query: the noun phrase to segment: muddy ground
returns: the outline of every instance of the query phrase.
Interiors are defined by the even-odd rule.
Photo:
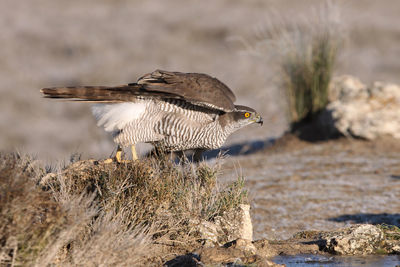
[[[223,164],[223,180],[227,181],[236,175],[241,174],[246,177],[246,185],[249,191],[252,207],[251,211],[254,230],[254,238],[285,239],[302,230],[331,230],[355,223],[371,223],[375,224],[384,223],[400,226],[400,140],[384,138],[373,142],[353,139],[340,139],[314,143],[305,142],[291,135],[286,135],[273,145],[250,156],[228,157]]]

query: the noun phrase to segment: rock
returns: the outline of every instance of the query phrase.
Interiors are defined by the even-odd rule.
[[[229,242],[224,245],[224,247],[228,248],[232,248],[237,249],[241,251],[247,252],[253,255],[257,254],[257,250],[253,243],[249,240],[245,239],[240,239],[239,237],[239,239]]]
[[[244,264],[242,265],[254,264],[257,266],[282,266],[269,261],[266,257],[258,255],[255,247],[250,240],[242,239],[238,239],[231,242],[227,243],[223,246],[219,247],[207,248],[201,249],[198,254],[201,262],[206,265],[223,264]]]
[[[384,238],[384,234],[382,230],[377,227],[373,225],[367,224],[359,224],[361,225],[356,225],[333,232],[326,233],[322,235],[322,239],[326,242],[324,249],[329,252],[334,254],[345,255],[365,255],[372,254],[381,248]]]
[[[275,240],[269,241],[265,239],[258,240],[253,242],[257,250],[257,254],[263,256],[267,258],[272,258],[278,255],[287,255],[310,254],[316,254],[320,253],[319,246],[319,240],[315,239],[292,238],[287,240]]]
[[[258,254],[267,258],[270,258],[278,255],[279,254],[277,250],[272,246],[271,245],[269,241],[265,239],[261,239],[261,240],[254,241],[253,243],[256,249]]]
[[[221,243],[225,243],[239,238],[243,239],[252,240],[253,238],[253,229],[250,214],[250,205],[244,204],[240,204],[238,208],[233,212],[226,213],[221,216],[215,217],[215,223],[219,229],[224,235],[223,239],[220,240]]]
[[[170,267],[180,267],[184,266],[186,267],[190,267],[205,266],[199,261],[198,256],[199,255],[192,254],[188,254],[186,255],[182,255],[178,256],[175,258],[164,263],[163,266]]]
[[[214,264],[216,263],[225,264],[237,262],[244,263],[254,263],[255,259],[254,255],[248,254],[246,256],[246,253],[238,249],[230,248],[218,247],[214,247],[212,248],[207,248],[203,250],[202,251],[200,255],[201,262],[205,264]]]
[[[217,245],[219,246],[227,242],[238,239],[242,239],[250,241],[252,240],[252,234],[253,230],[252,225],[250,214],[250,205],[240,204],[237,209],[229,212],[225,212],[222,216],[217,216],[213,222],[205,221],[191,221],[191,224],[195,225],[199,238],[204,240],[203,246],[207,247],[211,247]]]
[[[334,79],[331,83],[329,91],[329,103],[326,110],[332,117],[333,128],[337,131],[346,136],[353,136],[372,140],[387,135],[396,138],[400,138],[400,86],[388,83],[376,82],[370,87],[366,86],[359,79],[349,76],[341,76]]]
[[[387,240],[385,243],[385,247],[386,251],[390,254],[400,254],[400,240]]]
[[[219,241],[218,232],[219,232],[216,225],[212,222],[206,221],[205,220],[201,221],[197,221],[191,220],[193,221],[189,222],[197,228],[197,234],[199,238],[199,239],[204,240],[203,245],[203,247],[212,247],[216,245],[219,245]]]
[[[251,220],[250,211],[250,205],[242,204],[239,207],[238,215],[240,216],[238,218],[241,222],[241,226],[238,230],[238,234],[241,238],[249,240],[253,240],[253,228]]]
[[[292,238],[285,240],[275,240],[269,241],[264,239],[258,240],[253,242],[257,250],[257,254],[264,257],[269,258],[279,255],[321,254],[358,255],[366,255],[377,254],[381,255],[392,254],[400,254],[400,230],[397,226],[382,224],[376,226],[369,224],[359,224],[333,231],[303,231],[295,234]]]

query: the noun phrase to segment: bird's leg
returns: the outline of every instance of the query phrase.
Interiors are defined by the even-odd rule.
[[[198,163],[203,160],[203,159],[202,155],[205,150],[206,149],[195,149],[195,151],[193,157],[193,161],[194,163]]]
[[[121,146],[119,145],[118,144],[117,151],[115,157],[116,162],[121,163],[127,163],[132,162],[129,160],[123,160],[122,158],[123,154],[123,150]],[[131,148],[132,150],[132,158],[133,160],[137,160],[138,158],[136,152],[135,146],[133,144]]]
[[[122,161],[122,152],[123,152],[121,147],[122,146],[118,145],[117,150],[115,157],[116,161],[119,163],[123,162]]]
[[[109,158],[103,161],[103,163],[108,164],[113,163],[111,162],[117,161],[119,163],[123,162],[122,161],[122,149],[120,145],[118,145],[116,154],[114,158]]]
[[[135,145],[133,145],[131,146],[132,160],[134,161],[138,160],[138,158],[136,150]]]
[[[184,162],[185,160],[185,156],[184,151],[176,151],[171,153],[171,160],[180,162]]]

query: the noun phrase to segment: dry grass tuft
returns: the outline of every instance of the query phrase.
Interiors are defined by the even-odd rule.
[[[282,29],[280,47],[282,52],[281,63],[281,67],[283,75],[283,87],[285,88],[289,105],[290,116],[292,122],[298,122],[308,118],[312,118],[327,106],[328,102],[328,87],[332,77],[339,47],[343,39],[343,34],[339,22],[338,9],[334,6],[328,4],[316,11],[313,19],[306,19],[302,28],[295,25],[291,26],[291,30],[286,29]]]
[[[270,64],[272,60],[277,60],[279,67],[279,71],[281,78],[281,85],[284,90],[289,108],[290,122],[296,123],[313,117],[326,107],[328,100],[328,87],[331,80],[336,62],[339,49],[344,39],[343,27],[340,22],[340,13],[337,6],[328,1],[324,4],[314,9],[308,17],[294,18],[286,18],[279,14],[269,14],[274,18],[257,32],[255,39],[251,41],[244,42],[248,51],[266,60],[266,64]]]
[[[80,264],[92,266],[103,264],[107,265],[142,265],[150,262],[160,264],[168,258],[168,253],[185,253],[201,246],[194,222],[209,221],[235,208],[246,201],[247,195],[243,188],[243,178],[225,188],[220,189],[217,182],[217,169],[203,164],[199,166],[189,165],[177,165],[167,160],[149,160],[138,161],[128,164],[105,164],[91,160],[74,162],[57,173],[48,173],[42,168],[28,168],[32,162],[15,156],[3,156],[2,165],[0,169],[0,209],[1,213],[0,226],[0,260],[4,263],[39,265],[58,264],[64,266]]]
[[[57,202],[52,197],[51,192],[44,192],[37,187],[34,180],[30,178],[33,174],[28,162],[21,159],[16,155],[1,155],[0,172],[0,244],[1,248],[0,263],[26,264],[30,262],[34,262],[47,245],[53,241],[53,236],[58,234],[68,221],[65,213]]]
[[[125,227],[148,226],[156,226],[158,230],[155,237],[172,242],[185,242],[188,248],[194,246],[188,241],[191,231],[191,226],[189,222],[194,219],[202,219],[210,221],[246,201],[247,194],[243,189],[243,178],[223,190],[219,190],[217,183],[217,170],[203,164],[198,167],[188,164],[178,166],[170,161],[148,159],[141,161],[137,161],[130,164],[99,164],[94,161],[81,161],[71,165],[63,172],[64,186],[67,195],[72,195],[83,192],[95,194],[95,199],[99,204],[101,210],[112,213]],[[60,184],[57,180],[48,184],[53,188],[57,188]],[[187,232],[187,236],[182,234]]]

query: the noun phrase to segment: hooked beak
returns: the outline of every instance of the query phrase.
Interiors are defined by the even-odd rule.
[[[260,124],[261,127],[263,124],[263,120],[261,116],[259,115],[257,115],[255,121],[255,122]]]

